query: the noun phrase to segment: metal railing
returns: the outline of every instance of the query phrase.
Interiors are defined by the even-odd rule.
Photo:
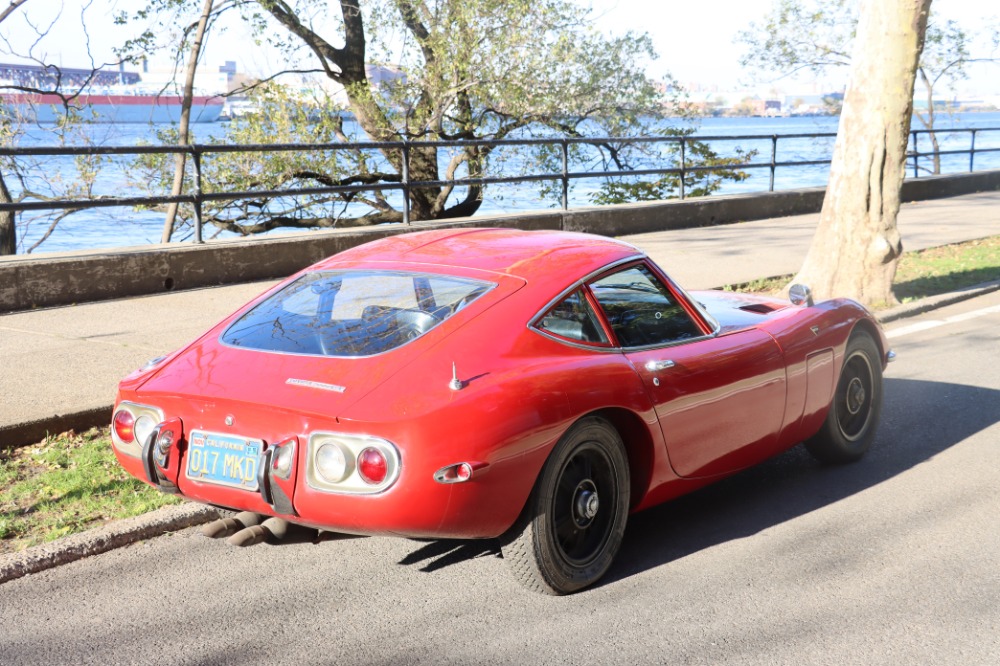
[[[679,197],[686,198],[685,177],[700,172],[765,169],[769,171],[769,192],[773,192],[777,169],[830,165],[831,159],[805,160],[778,160],[778,140],[811,139],[833,139],[837,133],[799,133],[762,135],[702,135],[624,138],[619,137],[450,141],[416,141],[304,144],[200,144],[147,146],[0,147],[0,156],[107,156],[163,154],[187,154],[193,165],[193,192],[179,195],[108,197],[0,203],[0,211],[29,211],[190,204],[194,210],[193,242],[202,243],[203,207],[208,202],[249,200],[262,197],[283,197],[355,193],[374,191],[402,191],[402,222],[410,224],[411,211],[410,194],[420,188],[559,181],[561,188],[561,207],[569,210],[569,190],[571,181],[586,179],[677,175],[679,179]],[[336,151],[397,150],[402,153],[400,181],[369,184],[325,186],[229,192],[205,192],[201,161],[207,155],[231,153],[309,151]],[[561,155],[561,171],[553,173],[421,181],[411,181],[409,171],[410,154],[412,149],[515,146],[557,146]],[[576,144],[591,146],[648,144],[676,144],[676,167],[629,170],[570,171],[570,146]],[[688,149],[693,142],[708,143],[770,141],[769,160],[720,165],[689,164]],[[928,151],[919,151],[919,135],[933,133],[929,130],[913,130],[906,161],[912,162],[913,177],[920,176],[919,158],[960,154],[969,154],[969,172],[973,172],[976,154],[1000,152],[1000,147],[976,148],[976,136],[988,132],[1000,132],[1000,127],[934,130],[938,134],[971,133],[969,149]]]

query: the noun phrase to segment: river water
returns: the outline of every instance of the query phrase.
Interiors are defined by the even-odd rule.
[[[37,253],[132,246],[159,242],[163,220],[162,213],[113,208],[78,212],[62,220],[48,238],[31,252]],[[837,117],[791,117],[787,118],[706,118],[698,121],[696,135],[714,137],[751,136],[760,138],[708,141],[719,155],[731,157],[736,149],[756,151],[752,163],[770,164],[773,135],[836,133]],[[489,185],[479,215],[549,209],[560,205],[557,193],[541,199],[538,184]],[[943,115],[936,121],[942,150],[969,150],[971,133],[947,129],[1000,128],[1000,113],[971,113]],[[157,127],[146,125],[92,125],[86,128],[87,140],[95,145],[132,145],[154,143]],[[91,194],[107,196],[127,196],[139,194],[134,184],[137,174],[131,172],[126,159],[114,158],[103,163]],[[775,161],[830,160],[834,138],[779,138]],[[778,167],[773,187],[777,190],[826,185],[828,167],[824,165]],[[40,158],[36,177],[26,184],[45,193],[47,180],[69,182],[78,169],[73,158]],[[19,217],[19,254],[31,248],[48,230],[51,216],[26,212]],[[768,191],[770,174],[769,168],[748,169],[750,177],[740,183],[724,183],[718,194]],[[600,185],[598,180],[573,181],[570,194],[570,207],[591,205],[590,197]],[[225,124],[193,125],[194,141],[202,142],[224,137]],[[942,173],[968,172],[970,156],[963,154],[942,157]],[[52,133],[44,128],[30,131],[20,145],[58,145]],[[1000,148],[1000,131],[976,134],[976,149]],[[976,154],[975,169],[1000,168],[1000,152]],[[922,135],[918,147],[921,152],[931,149],[927,135]],[[570,170],[598,170],[592,165],[580,164]],[[930,166],[930,158],[922,158],[921,165]],[[204,230],[207,238],[214,233],[211,229]],[[921,127],[914,118],[913,129]]]

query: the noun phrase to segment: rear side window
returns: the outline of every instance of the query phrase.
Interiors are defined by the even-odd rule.
[[[276,352],[346,357],[368,356],[391,350],[423,335],[494,287],[492,283],[453,277],[405,272],[360,271],[329,271],[308,273],[259,304],[229,327],[221,337],[222,342],[232,346]]]
[[[595,313],[590,306],[581,289],[576,291],[555,305],[538,320],[535,325],[538,329],[562,338],[575,341],[594,344],[608,344],[608,340],[601,326]]]

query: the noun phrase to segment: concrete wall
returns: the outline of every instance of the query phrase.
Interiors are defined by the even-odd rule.
[[[768,193],[707,197],[682,201],[651,202],[613,206],[458,219],[433,223],[415,223],[411,226],[394,225],[282,235],[256,239],[210,241],[200,245],[188,244],[151,245],[107,251],[86,251],[0,258],[0,313],[44,307],[283,277],[342,250],[393,234],[426,229],[494,226],[579,231],[611,236],[730,223],[818,212],[822,206],[824,187]],[[1000,189],[1000,170],[961,175],[929,177],[905,181],[902,193],[903,201],[939,198]]]

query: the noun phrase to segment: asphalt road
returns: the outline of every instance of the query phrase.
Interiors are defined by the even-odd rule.
[[[999,664],[1000,652],[1000,294],[996,293],[891,325],[892,344],[900,355],[887,374],[882,426],[871,454],[857,465],[820,467],[799,447],[756,468],[673,503],[633,516],[618,561],[600,586],[571,597],[554,598],[523,592],[508,574],[494,544],[487,542],[424,542],[386,538],[363,538],[238,549],[188,530],[0,585],[0,660],[1,664],[232,663],[368,664],[522,663],[585,664]]]

